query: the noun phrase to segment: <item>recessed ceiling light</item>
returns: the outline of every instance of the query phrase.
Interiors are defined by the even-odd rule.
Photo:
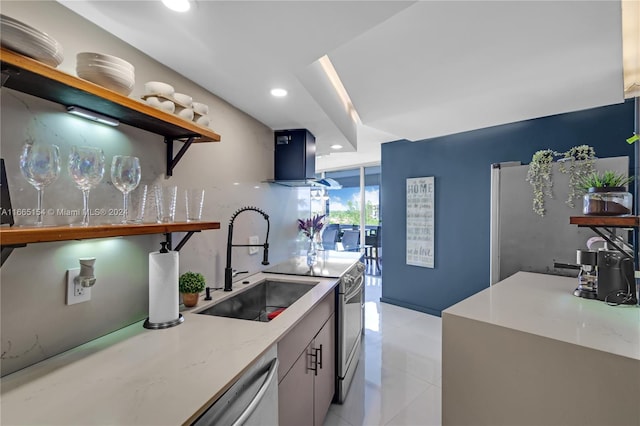
[[[333,144],[335,145],[331,145],[331,149],[338,150],[342,149],[343,147],[344,146],[337,144]]]
[[[271,95],[275,97],[284,97],[288,94],[287,90],[280,88],[275,88],[270,91]]]
[[[190,1],[188,0],[162,0],[162,3],[168,8],[174,11],[179,12],[185,12],[189,10],[191,6]]]

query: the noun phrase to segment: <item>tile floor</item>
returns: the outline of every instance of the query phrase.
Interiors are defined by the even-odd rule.
[[[325,421],[325,426],[388,425],[441,425],[441,318],[379,302],[381,294],[381,277],[367,275],[365,295],[365,335],[362,355],[346,400],[342,405],[332,404]]]

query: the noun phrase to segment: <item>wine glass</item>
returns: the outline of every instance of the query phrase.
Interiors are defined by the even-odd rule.
[[[105,156],[101,149],[93,147],[81,147],[73,146],[69,156],[68,170],[77,187],[82,190],[83,196],[83,218],[80,226],[88,226],[89,222],[89,214],[88,199],[90,189],[98,184],[103,179],[105,164]]]
[[[22,174],[30,184],[36,188],[38,194],[35,226],[43,226],[43,214],[42,210],[43,192],[44,187],[52,183],[58,178],[60,170],[59,153],[59,148],[55,145],[36,143],[27,143],[22,148],[20,156],[20,169]]]
[[[123,193],[123,209],[122,224],[127,223],[128,201],[129,193],[137,187],[141,178],[141,169],[139,159],[138,157],[117,155],[113,157],[111,167],[111,178],[114,185],[119,191]]]

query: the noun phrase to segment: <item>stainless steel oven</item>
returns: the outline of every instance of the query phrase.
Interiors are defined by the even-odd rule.
[[[337,349],[337,367],[336,400],[340,403],[344,402],[356,369],[360,355],[364,324],[364,264],[359,262],[342,276],[338,289],[338,296],[337,338],[338,342]]]

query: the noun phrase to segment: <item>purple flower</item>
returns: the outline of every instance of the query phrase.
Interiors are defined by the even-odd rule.
[[[303,232],[305,236],[309,238],[313,238],[315,234],[321,231],[324,225],[322,220],[326,215],[315,215],[314,217],[307,219],[298,219],[298,226],[299,230]]]

